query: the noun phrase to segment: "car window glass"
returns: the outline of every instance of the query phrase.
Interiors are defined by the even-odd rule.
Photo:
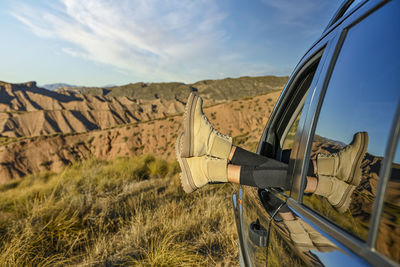
[[[400,39],[398,27],[400,23],[400,1],[392,1],[376,11],[360,22],[349,29],[340,51],[328,85],[317,123],[312,145],[310,159],[307,172],[307,186],[313,185],[312,181],[317,181],[316,188],[306,187],[305,194],[303,200],[304,204],[339,226],[362,239],[366,239],[368,235],[369,223],[378,182],[379,172],[382,162],[388,137],[400,92],[399,88],[400,80]]]
[[[302,112],[303,107],[301,107],[301,109],[294,121],[290,127],[285,139],[283,142],[282,149],[284,150],[288,150],[292,149],[295,135],[298,127],[299,122]]]
[[[377,242],[377,250],[383,254],[396,261],[400,263],[400,191],[400,144],[398,144],[392,164],[390,179],[386,190],[385,199],[381,221],[379,231]]]
[[[283,152],[281,159],[284,162],[288,162],[291,151],[293,147],[294,140],[301,116],[307,94],[313,80],[319,63],[322,50],[317,54],[319,58],[314,58],[310,60],[309,66],[302,72],[301,72],[299,80],[296,84],[292,94],[290,102],[285,110],[284,114],[280,120],[279,126],[277,131],[277,135],[280,136],[280,146]]]

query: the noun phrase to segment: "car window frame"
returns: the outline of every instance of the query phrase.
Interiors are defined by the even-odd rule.
[[[297,91],[299,83],[315,62],[319,57],[319,62],[309,89],[308,94],[315,83],[314,81],[318,79],[321,71],[321,66],[325,61],[325,53],[324,51],[326,42],[311,51],[310,56],[304,58],[295,69],[280,96],[271,114],[270,119],[265,127],[257,149],[257,153],[272,158],[276,158],[276,153],[280,144],[280,140],[276,135],[276,129],[281,127],[281,121],[290,114],[290,111],[296,110],[299,105],[293,105],[293,100],[291,99]],[[305,101],[302,112],[303,115],[308,110],[307,101]],[[266,145],[274,147],[272,148],[265,148]]]
[[[383,208],[385,193],[390,176],[391,165],[400,131],[400,104],[398,104],[396,112],[385,151],[385,157],[380,172],[377,192],[372,212],[369,232],[367,242],[363,241],[343,230],[339,227],[306,206],[302,204],[304,187],[306,180],[306,171],[310,155],[311,147],[317,123],[317,119],[321,109],[326,90],[343,43],[350,28],[390,1],[370,1],[358,9],[351,13],[350,17],[335,29],[329,33],[334,33],[335,37],[330,40],[327,47],[327,54],[330,58],[329,63],[324,65],[324,70],[320,76],[320,83],[316,86],[315,90],[309,98],[310,104],[301,139],[299,142],[299,150],[296,159],[296,166],[294,178],[294,183],[291,197],[287,199],[288,205],[345,246],[353,252],[370,263],[377,265],[396,265],[398,264],[375,250],[376,242],[381,215]]]
[[[299,122],[294,139],[293,146],[288,165],[287,175],[293,177],[294,166],[294,159],[297,154],[297,147],[296,147],[298,135],[302,133],[302,129],[301,124],[305,122],[303,118],[308,111],[309,101],[307,104],[308,95],[314,90],[326,59],[326,52],[325,52],[327,41],[314,48],[309,55],[302,60],[295,69],[276,104],[268,122],[265,128],[257,149],[257,154],[273,158],[277,160],[281,160],[281,140],[277,137],[276,130],[284,127],[286,130],[287,126],[282,125],[282,121],[285,120],[290,124],[291,119],[287,120],[287,119],[299,114],[294,114],[292,113],[298,111],[298,107],[304,98],[304,94],[300,96],[299,92],[302,88],[302,84],[304,80],[309,73],[310,69],[315,67],[316,62],[318,64],[308,90],[305,94],[306,97],[301,112],[300,120]],[[288,196],[283,191],[270,188],[272,193],[273,192],[284,201]],[[265,152],[265,145],[269,146],[268,152]],[[281,137],[285,134],[285,130],[283,130]],[[296,100],[291,99],[295,96]],[[299,99],[300,97],[300,101],[295,101]],[[274,148],[270,149],[272,145]]]
[[[349,16],[351,15],[351,13],[360,7],[366,2],[369,0],[362,0],[356,5],[352,7],[353,4],[355,0],[345,0],[341,5],[337,11],[329,22],[324,31],[324,32],[334,27],[339,24],[343,21]]]

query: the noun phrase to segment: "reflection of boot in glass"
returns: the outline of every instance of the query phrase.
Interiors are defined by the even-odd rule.
[[[181,171],[182,171],[180,176],[181,182],[183,188],[186,193],[190,193],[203,186],[211,182],[227,182],[227,160],[223,159],[215,158],[207,156],[186,158],[182,158],[180,155],[180,149],[183,136],[181,133],[178,137],[176,145],[176,156],[180,165]]]
[[[317,249],[321,252],[330,252],[337,248],[338,247],[329,240],[322,235],[311,226],[307,223],[302,220],[299,219],[299,220],[301,224],[308,233],[310,238]]]
[[[294,245],[301,251],[307,251],[311,249],[315,249],[315,248],[308,234],[304,228],[301,224],[299,219],[294,219],[296,220],[283,220],[284,223],[289,233],[289,236]]]
[[[343,149],[336,153],[325,155],[327,154],[317,154],[317,171],[318,175],[334,176],[341,180],[346,182],[357,186],[361,180],[361,162],[365,155],[368,145],[368,132],[359,132],[354,135],[351,143]]]
[[[348,209],[351,202],[351,196],[356,186],[350,184],[350,185],[334,177],[330,177],[319,174],[317,187],[314,193],[321,196],[326,197],[329,203],[336,209],[341,213],[344,213]]]

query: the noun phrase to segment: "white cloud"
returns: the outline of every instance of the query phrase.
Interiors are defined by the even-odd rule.
[[[61,50],[69,55],[112,66],[121,71],[128,72],[133,76],[143,80],[171,80],[192,81],[205,78],[216,78],[222,73],[227,73],[233,76],[270,69],[267,65],[247,64],[237,60],[238,54],[232,51],[224,51],[223,47],[227,37],[221,25],[227,15],[217,6],[216,2],[207,0],[122,0],[118,1],[106,0],[60,0],[56,5],[52,1],[45,7],[38,8],[25,4],[20,4],[13,12],[14,17],[27,26],[35,34],[40,37],[63,40],[69,43]]]

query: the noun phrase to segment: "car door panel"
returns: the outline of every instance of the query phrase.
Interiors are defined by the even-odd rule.
[[[270,232],[270,245],[268,253],[268,258],[269,266],[276,266],[274,257],[278,257],[281,261],[288,258],[283,266],[371,266],[337,241],[309,221],[299,212],[292,208],[289,203],[288,207],[304,230],[302,238],[293,239],[293,235],[285,224],[285,221],[281,221],[273,220]]]
[[[258,193],[258,189],[252,187],[246,186],[242,186],[243,193],[242,196],[243,213],[242,222],[242,233],[244,236],[244,249],[247,253],[250,260],[249,260],[252,266],[266,266],[266,248],[263,244],[259,242],[255,242],[255,236],[257,228],[263,230],[268,231],[269,225],[271,217],[260,200]],[[264,233],[266,240],[268,237],[268,232]],[[259,233],[260,235],[263,233]]]

